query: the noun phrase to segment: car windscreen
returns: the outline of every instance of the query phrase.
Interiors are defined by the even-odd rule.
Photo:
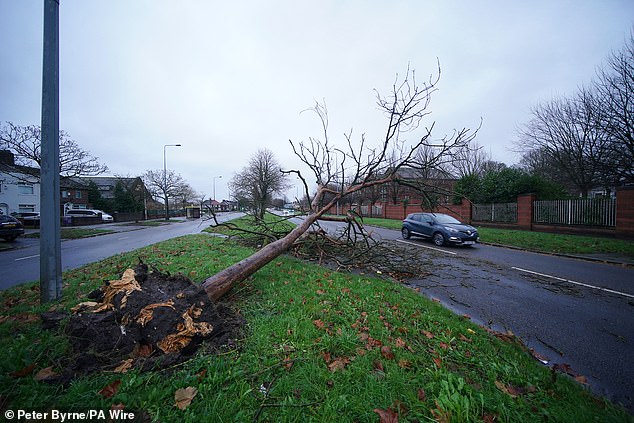
[[[437,222],[441,224],[461,224],[461,222],[454,218],[448,215],[440,214],[439,214],[434,215],[434,216]]]

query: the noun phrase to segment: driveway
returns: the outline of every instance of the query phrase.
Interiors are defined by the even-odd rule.
[[[401,240],[399,231],[376,228],[368,228],[374,237],[408,247],[412,259],[432,263],[426,273],[409,281],[408,285],[429,298],[435,299],[459,315],[468,314],[474,322],[498,331],[510,331],[521,339],[525,344],[543,356],[547,364],[568,364],[574,372],[587,378],[590,388],[596,393],[621,403],[632,412],[634,387],[634,268],[572,258],[523,251],[480,244],[474,247],[438,247],[422,239]],[[319,222],[327,231],[336,230],[338,224],[331,222]]]

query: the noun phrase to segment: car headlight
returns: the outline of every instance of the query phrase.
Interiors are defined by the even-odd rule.
[[[449,232],[454,233],[459,233],[460,231],[452,227],[445,226],[445,230],[446,228]]]

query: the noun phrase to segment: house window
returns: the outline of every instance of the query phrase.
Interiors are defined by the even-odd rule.
[[[81,199],[82,197],[82,192],[78,190],[78,191],[75,192],[75,198],[77,199]]]
[[[62,191],[62,198],[69,198],[70,196],[70,192],[68,191]]]
[[[18,183],[18,193],[20,194],[27,195],[31,194],[30,195],[34,194],[34,189],[33,184],[27,183]]]
[[[19,204],[18,207],[18,212],[20,213],[35,212],[35,205],[33,204]]]

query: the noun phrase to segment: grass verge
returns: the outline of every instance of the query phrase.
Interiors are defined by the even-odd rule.
[[[80,228],[61,228],[61,239],[75,239],[91,237],[112,233],[115,231],[108,229]],[[40,232],[35,232],[30,234],[24,235],[25,237],[30,238],[40,238]]]
[[[64,273],[64,300],[54,305],[38,306],[38,286],[31,284],[1,292],[0,340],[4,351],[0,366],[0,409],[86,411],[90,409],[107,410],[122,403],[126,411],[147,413],[154,421],[207,421],[222,422],[275,421],[285,422],[306,421],[379,421],[379,413],[398,415],[400,421],[530,421],[543,420],[569,422],[592,421],[633,421],[628,414],[606,401],[593,397],[583,386],[542,366],[509,337],[503,340],[408,289],[388,281],[335,272],[288,257],[280,257],[233,290],[230,298],[247,320],[244,337],[237,347],[217,356],[200,351],[187,362],[161,372],[101,373],[80,378],[64,387],[38,381],[39,372],[59,370],[56,365],[69,346],[62,334],[40,329],[38,313],[51,309],[69,309],[105,280],[117,278],[140,258],[163,271],[181,272],[196,282],[250,254],[252,250],[213,236],[195,235],[174,239]],[[175,391],[192,386],[197,392],[190,405],[181,410],[175,406]],[[116,385],[115,389],[105,396],[103,388]]]

